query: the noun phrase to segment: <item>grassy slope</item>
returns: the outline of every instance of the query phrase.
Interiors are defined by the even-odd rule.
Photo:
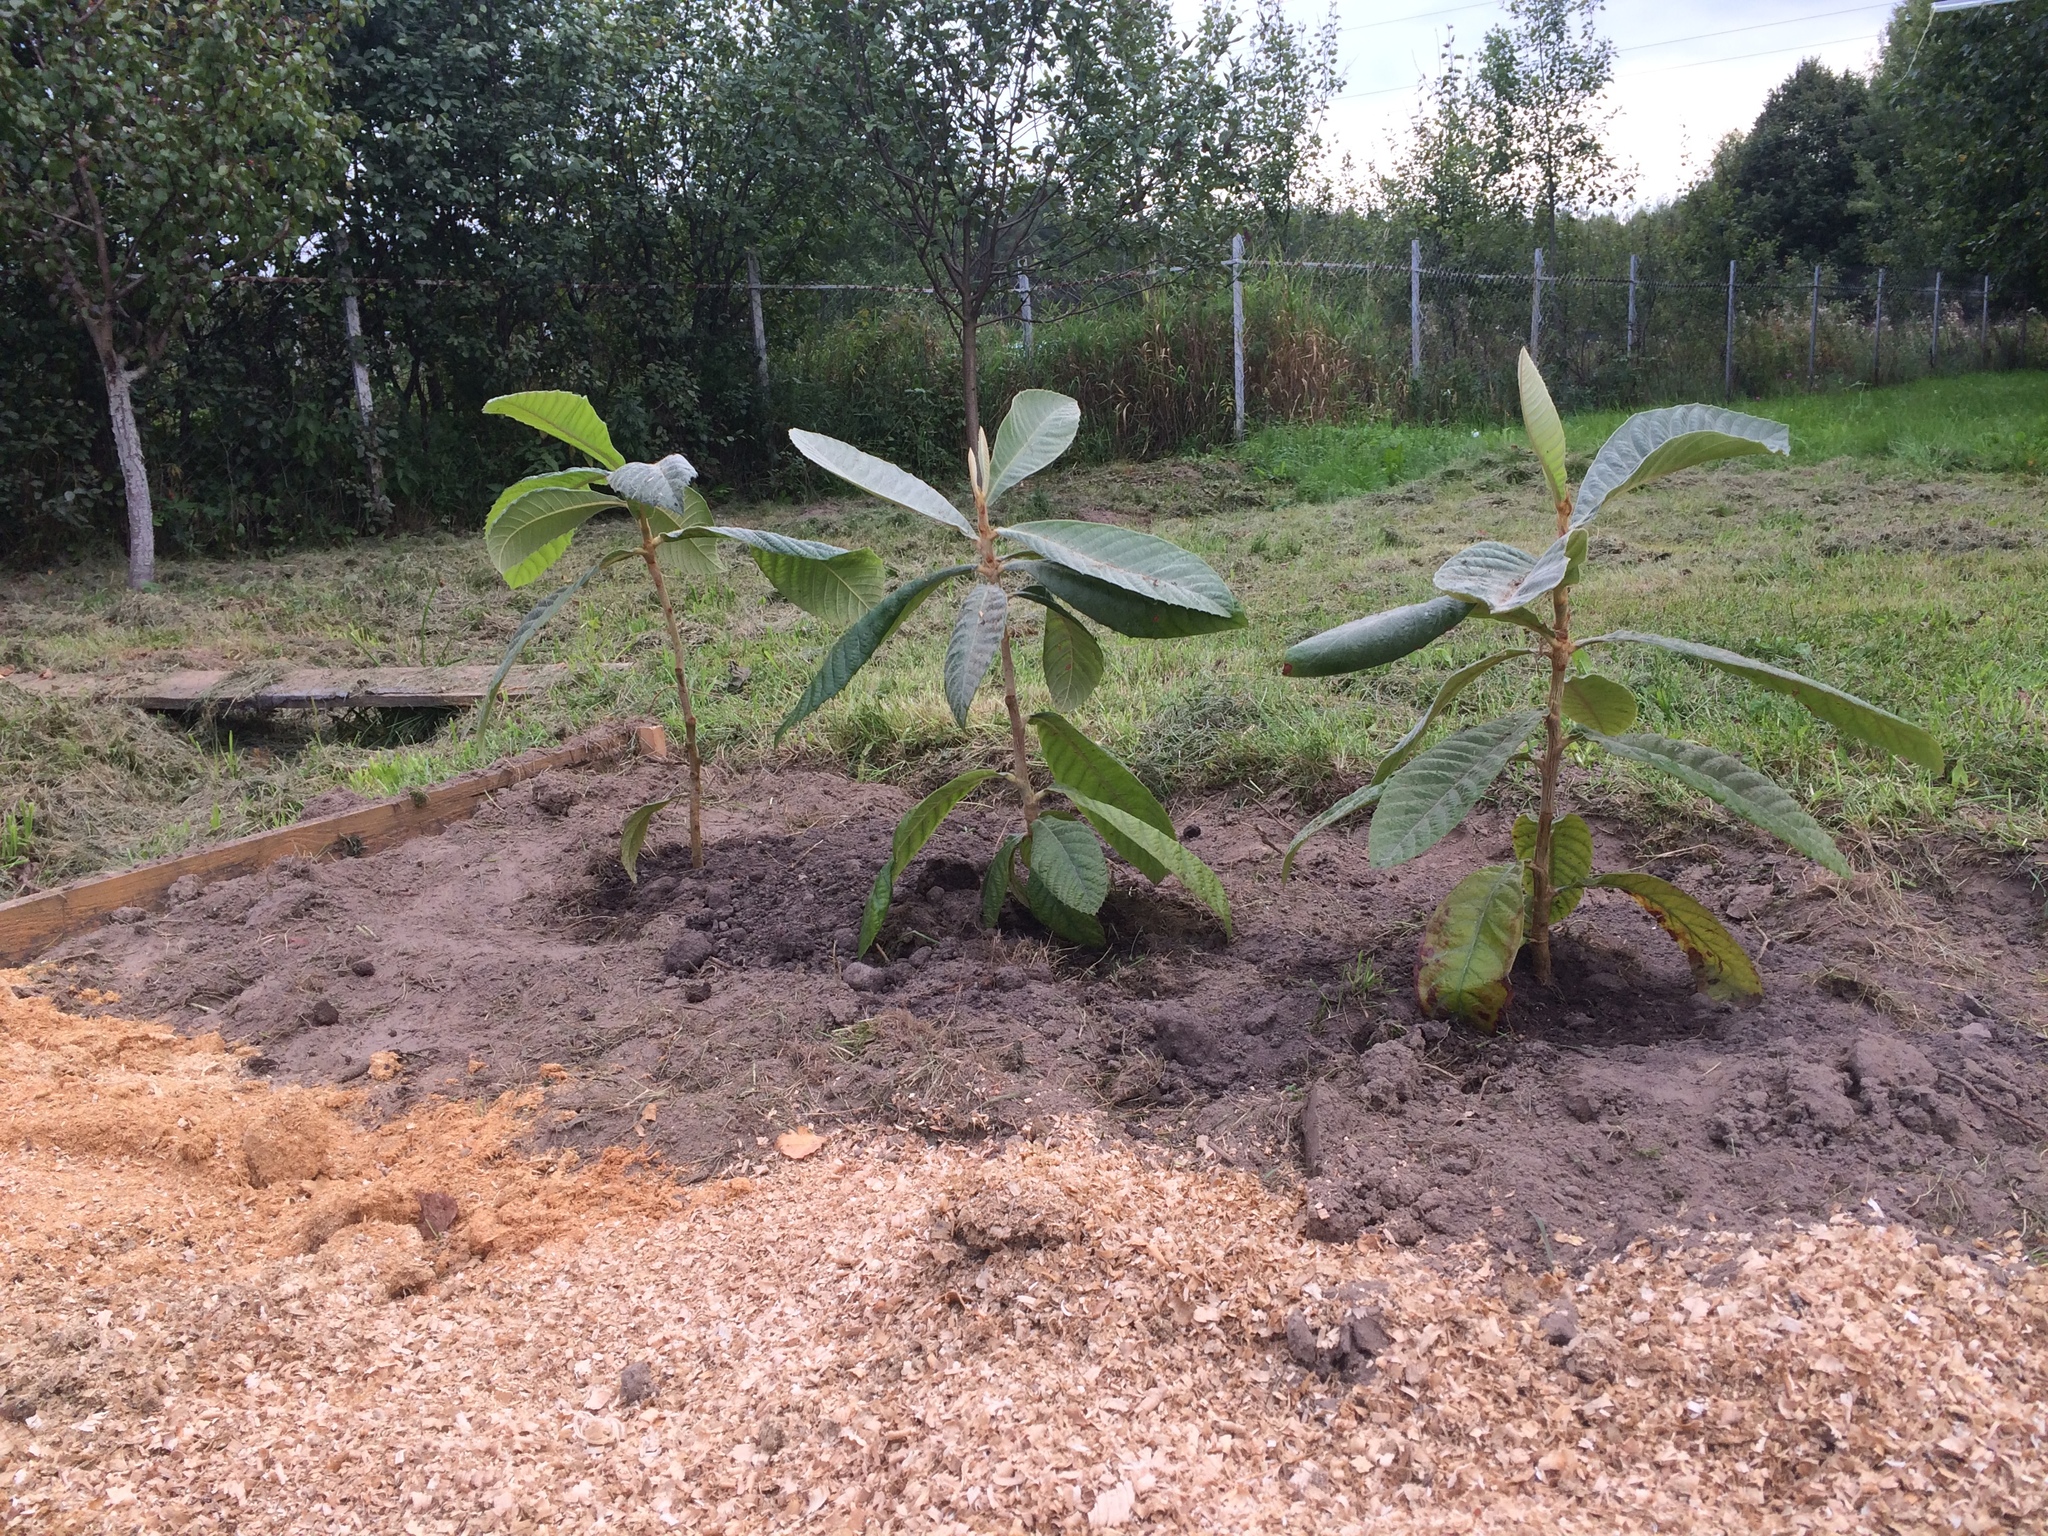
[[[1684,476],[1602,515],[1591,577],[1577,600],[1581,629],[1633,626],[1707,640],[1794,666],[1932,725],[1955,765],[1941,781],[1875,761],[1779,698],[1659,656],[1611,656],[1600,665],[1638,687],[1649,727],[1742,752],[1850,830],[1947,825],[2008,841],[2042,837],[2048,813],[2048,517],[2026,459],[2048,436],[2048,380],[2011,374],[1771,405],[1794,425],[1795,465],[1742,463]],[[1199,550],[1229,578],[1254,617],[1251,632],[1163,646],[1109,640],[1110,675],[1080,720],[1164,790],[1240,784],[1248,795],[1291,786],[1316,801],[1362,772],[1407,725],[1451,666],[1500,647],[1508,632],[1470,623],[1434,649],[1365,678],[1296,683],[1278,675],[1279,649],[1315,629],[1430,593],[1430,572],[1451,550],[1484,535],[1540,546],[1548,538],[1527,455],[1499,433],[1379,430],[1377,459],[1319,429],[1263,436],[1246,459],[1122,466],[1047,477],[1027,498],[1040,516],[1106,511]],[[530,660],[638,661],[630,674],[596,674],[508,714],[486,743],[429,720],[283,725],[264,738],[185,730],[126,711],[0,698],[0,806],[37,802],[39,840],[21,873],[47,882],[292,818],[305,799],[340,782],[374,795],[442,777],[600,715],[667,711],[656,619],[631,568],[603,581],[530,652]],[[188,664],[389,664],[493,658],[529,599],[505,592],[473,541],[401,542],[242,564],[173,567],[160,593],[123,595],[111,567],[13,579],[0,609],[0,660],[68,671]],[[843,695],[785,745],[865,772],[924,781],[1002,751],[1001,702],[986,691],[965,734],[952,727],[937,685],[951,607],[929,603]],[[685,607],[707,741],[737,759],[774,751],[773,728],[832,635],[767,591],[749,564],[729,559],[727,577],[690,593]],[[908,513],[840,502],[746,510],[753,521],[883,551],[896,577],[952,558],[954,535]],[[1311,503],[1360,461],[1385,469],[1391,443],[1426,477],[1369,495]],[[1504,668],[1466,698],[1468,712],[1534,698],[1532,679]],[[1569,422],[1574,452],[1590,452],[1612,419]],[[1639,804],[1665,791],[1618,772],[1609,787]],[[1020,671],[1039,701],[1035,645],[1025,644]],[[2006,474],[1936,469],[1995,460]]]

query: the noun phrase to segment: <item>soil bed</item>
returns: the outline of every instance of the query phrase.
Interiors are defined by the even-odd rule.
[[[2048,1056],[2037,1031],[2048,1012],[2037,898],[2020,867],[1958,849],[1914,892],[1866,876],[1845,884],[1715,827],[1650,848],[1629,827],[1593,820],[1603,867],[1649,867],[1728,915],[1758,958],[1767,999],[1743,1012],[1696,999],[1680,955],[1631,902],[1592,892],[1560,939],[1558,991],[1520,979],[1508,1034],[1485,1040],[1421,1020],[1412,998],[1413,944],[1426,913],[1458,875],[1504,850],[1515,806],[1487,806],[1415,865],[1372,871],[1361,835],[1326,834],[1283,886],[1278,856],[1295,819],[1291,806],[1200,802],[1178,808],[1235,904],[1235,941],[1190,901],[1120,870],[1106,955],[1055,947],[1012,904],[997,935],[978,928],[980,874],[1004,813],[966,807],[912,865],[871,966],[847,970],[862,902],[907,794],[800,769],[714,777],[705,871],[659,834],[632,886],[615,860],[617,827],[629,807],[674,789],[672,770],[638,766],[546,778],[506,794],[469,824],[373,857],[288,865],[220,884],[64,945],[37,974],[68,1008],[88,989],[121,994],[119,1008],[247,1044],[274,1080],[359,1086],[383,1119],[431,1097],[488,1101],[509,1088],[542,1087],[541,1146],[644,1148],[700,1176],[745,1172],[787,1128],[878,1123],[942,1138],[1009,1135],[1076,1111],[1107,1112],[1135,1138],[1162,1138],[1224,1164],[1280,1176],[1306,1161],[1310,1235],[1442,1246],[1481,1238],[1521,1262],[1581,1264],[1674,1221],[1709,1230],[1870,1207],[1940,1236],[2041,1242]]]

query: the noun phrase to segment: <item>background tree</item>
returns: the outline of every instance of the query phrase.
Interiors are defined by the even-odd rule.
[[[814,0],[806,14],[819,61],[812,72],[841,132],[865,150],[875,189],[876,211],[913,254],[960,339],[967,443],[979,435],[977,331],[997,289],[1009,287],[1026,255],[1038,275],[1075,267],[1113,251],[1149,259],[1176,225],[1224,204],[1271,198],[1294,177],[1312,143],[1303,133],[1329,93],[1333,72],[1307,61],[1303,36],[1271,13],[1255,28],[1247,57],[1233,55],[1236,17],[1212,4],[1190,35],[1177,32],[1168,0]]]
[[[1608,153],[1602,137],[1610,116],[1601,101],[1612,78],[1614,45],[1594,29],[1602,0],[1506,0],[1511,25],[1488,30],[1474,68],[1475,114],[1482,124],[1486,178],[1509,195],[1533,221],[1538,245],[1554,245],[1560,210],[1615,202],[1632,191],[1632,176]]]
[[[328,95],[328,17],[295,12],[272,0],[0,0],[0,234],[87,329],[100,367],[127,505],[130,586],[144,586],[154,575],[154,511],[132,391],[135,381],[174,342],[181,320],[226,278],[258,271],[317,218],[340,171],[340,156]]]
[[[1807,59],[1769,95],[1750,132],[1734,145],[1727,169],[1735,228],[1754,258],[1768,264],[1859,266],[1866,256],[1867,182],[1881,172],[1882,145],[1865,80],[1849,71],[1838,75],[1817,60]]]
[[[1380,190],[1395,224],[1415,230],[1446,259],[1460,260],[1469,254],[1475,234],[1502,212],[1487,175],[1487,158],[1472,84],[1452,38],[1441,49],[1439,73],[1424,85],[1408,145],[1389,173],[1381,178]]]

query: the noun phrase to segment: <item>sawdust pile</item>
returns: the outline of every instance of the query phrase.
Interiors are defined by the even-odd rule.
[[[345,1101],[251,1084],[218,1048],[124,1021],[67,1019],[41,1002],[4,1000],[0,1264],[0,1465],[7,1529],[125,1531],[1067,1530],[2039,1530],[2048,1519],[2048,1280],[2005,1256],[1943,1254],[1900,1228],[1847,1222],[1758,1234],[1677,1233],[1569,1278],[1497,1270],[1481,1251],[1441,1256],[1306,1244],[1297,1198],[1094,1139],[1083,1125],[993,1155],[894,1136],[827,1147],[764,1178],[682,1193],[624,1162],[564,1171],[536,1169],[515,1147],[521,1109],[442,1106],[374,1135],[348,1125]],[[283,1158],[320,1156],[321,1174],[251,1185],[267,1125]],[[453,1193],[461,1209],[446,1237],[422,1235],[421,1188]],[[381,1192],[323,1238],[310,1218],[341,1189]],[[461,1234],[482,1215],[545,1240],[471,1245]]]

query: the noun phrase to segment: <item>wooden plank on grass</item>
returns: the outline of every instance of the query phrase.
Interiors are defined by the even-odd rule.
[[[20,965],[56,941],[96,926],[121,907],[147,907],[160,900],[174,882],[188,875],[205,882],[248,874],[290,855],[312,858],[362,855],[391,847],[474,815],[490,795],[551,770],[584,765],[624,754],[634,742],[634,727],[615,724],[595,730],[558,747],[524,754],[500,765],[367,806],[259,833],[193,852],[0,903],[0,964]]]
[[[486,664],[438,667],[397,667],[354,670],[297,667],[271,677],[258,670],[182,669],[152,678],[130,679],[14,674],[6,680],[30,694],[102,698],[156,712],[189,712],[210,707],[221,712],[262,713],[287,709],[468,708],[482,700],[494,668]],[[561,663],[514,667],[500,690],[508,699],[533,695],[570,680],[577,668]],[[601,670],[628,670],[628,663],[607,663]]]

